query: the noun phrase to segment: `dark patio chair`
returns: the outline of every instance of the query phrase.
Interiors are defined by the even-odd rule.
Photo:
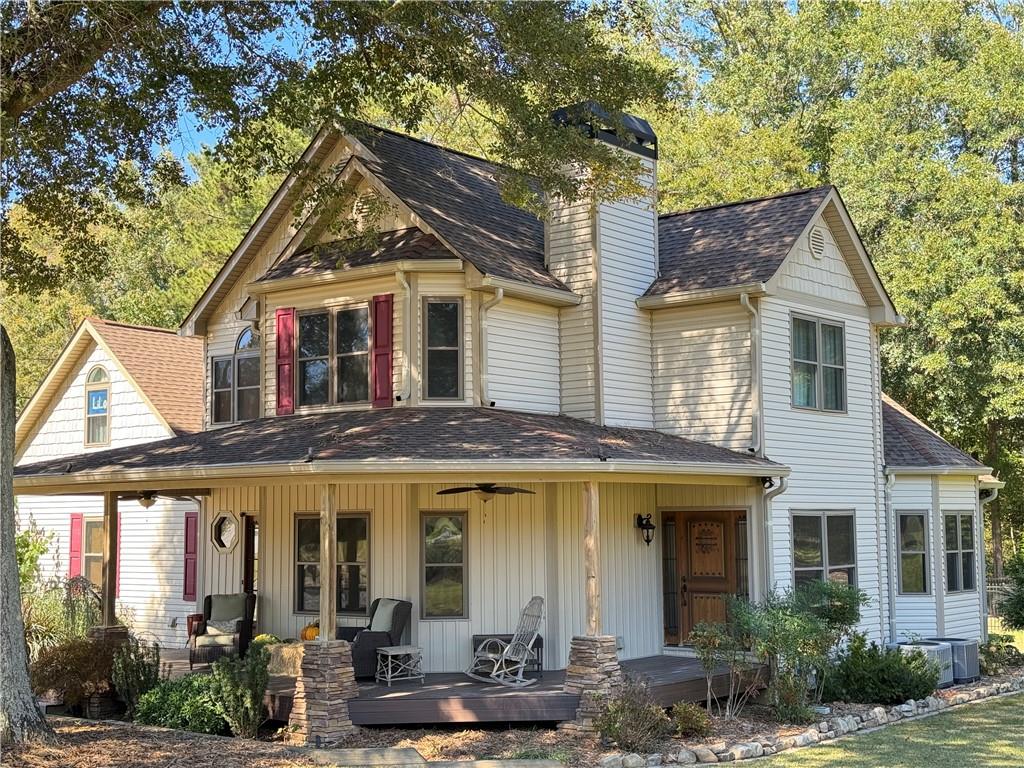
[[[352,656],[356,678],[371,678],[375,676],[377,661],[377,649],[381,647],[400,645],[411,618],[412,604],[407,601],[388,598],[377,598],[371,604],[369,614],[369,623],[367,627],[338,627],[335,638],[346,640],[352,643]]]
[[[190,669],[197,663],[211,663],[222,656],[232,653],[245,654],[252,640],[256,597],[253,593],[207,595],[204,600],[202,620],[194,623],[189,640],[189,655]]]

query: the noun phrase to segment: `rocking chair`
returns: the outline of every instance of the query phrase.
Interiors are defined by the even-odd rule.
[[[543,612],[543,597],[533,596],[522,611],[517,628],[511,640],[507,643],[498,638],[490,638],[481,643],[475,651],[471,666],[464,672],[471,678],[487,683],[496,682],[509,688],[522,688],[537,682],[524,676],[527,665],[537,658],[534,648]]]

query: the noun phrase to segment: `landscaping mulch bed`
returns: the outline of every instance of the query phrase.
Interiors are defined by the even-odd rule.
[[[299,751],[278,744],[208,735],[108,721],[91,721],[51,716],[50,721],[60,741],[52,745],[36,744],[23,745],[4,752],[3,765],[30,768],[111,768],[115,766],[129,766],[143,768],[195,768],[199,766],[216,766],[220,768],[297,768],[314,765],[313,761]]]

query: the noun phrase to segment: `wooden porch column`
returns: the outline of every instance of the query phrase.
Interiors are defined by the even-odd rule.
[[[598,485],[593,481],[585,481],[583,485],[584,543],[585,592],[586,610],[586,632],[588,636],[595,637],[601,634],[600,555],[600,546],[599,526],[600,504]]]
[[[321,493],[320,518],[320,631],[319,638],[322,643],[335,640],[337,611],[336,606],[337,572],[336,513],[335,492],[333,484],[324,484]]]
[[[103,552],[101,598],[102,620],[100,624],[104,627],[112,627],[117,625],[116,616],[117,555],[119,535],[118,502],[117,493],[107,491],[104,495],[103,524]]]

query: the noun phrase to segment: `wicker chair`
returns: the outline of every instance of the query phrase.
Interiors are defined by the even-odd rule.
[[[370,606],[368,627],[338,627],[335,638],[349,641],[352,645],[352,658],[356,678],[371,678],[375,676],[377,661],[377,649],[381,647],[399,645],[411,618],[412,604],[407,601],[388,598],[376,598]]]
[[[537,680],[525,677],[526,667],[537,658],[534,648],[543,614],[544,599],[535,595],[523,609],[515,632],[511,640],[507,643],[498,638],[490,638],[481,643],[475,651],[471,665],[465,672],[469,677],[484,682],[495,682],[511,688],[522,688],[533,684]]]
[[[204,600],[203,619],[194,624],[189,639],[189,657],[190,669],[197,663],[211,663],[222,656],[232,653],[245,654],[252,640],[256,598],[253,593],[207,595]]]

